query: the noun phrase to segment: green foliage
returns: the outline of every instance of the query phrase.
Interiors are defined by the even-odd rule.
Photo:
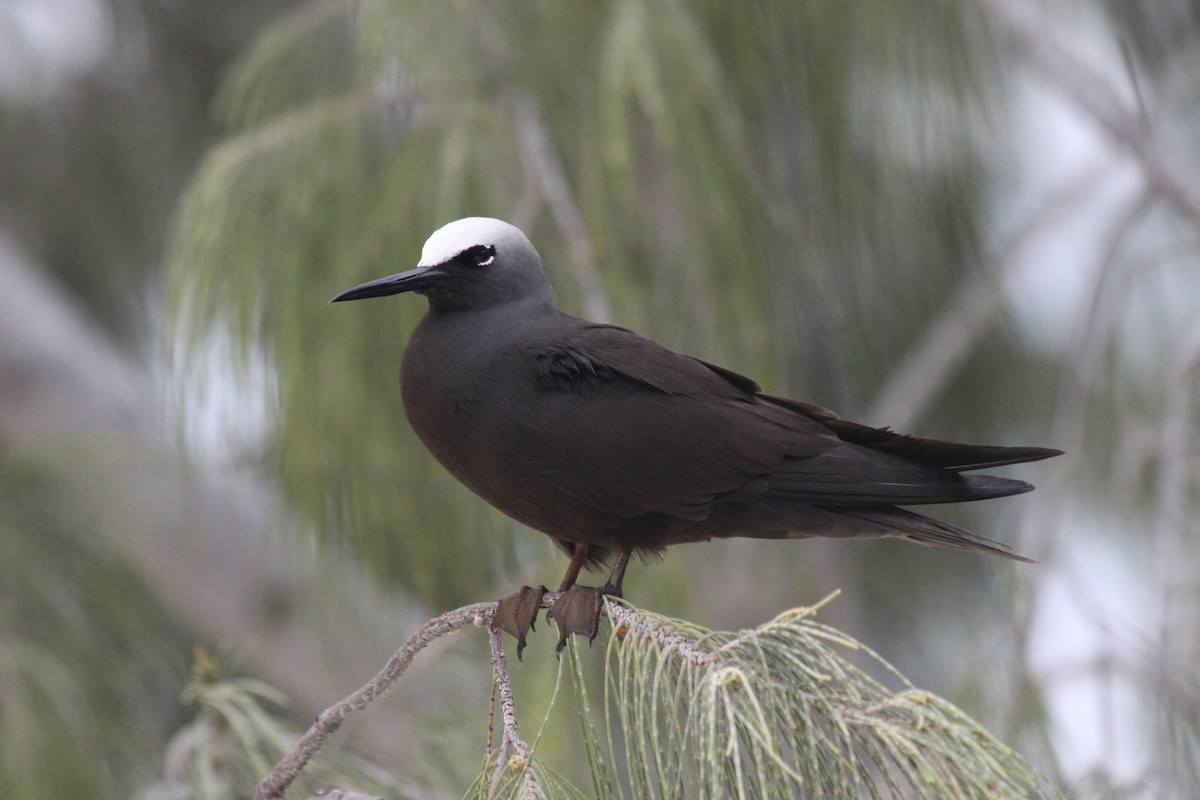
[[[151,595],[133,571],[110,553],[91,528],[64,507],[53,485],[35,472],[7,463],[0,465],[0,539],[4,544],[4,557],[0,561],[0,721],[6,734],[0,737],[0,792],[7,796],[50,797],[122,797],[151,773],[155,751],[172,720],[157,712],[171,707],[177,687],[174,658],[183,650],[163,611],[147,599]]]
[[[217,674],[218,666],[206,651],[197,650],[193,678],[182,695],[183,702],[195,713],[192,719],[172,736],[167,748],[166,769],[162,779],[140,793],[142,799],[169,798],[176,800],[234,800],[251,796],[258,781],[291,746],[295,736],[279,719],[278,710],[286,699],[274,688],[249,678],[222,678]],[[384,793],[389,797],[400,798],[408,796],[401,783],[390,780],[383,768],[331,746],[307,768],[297,787],[311,794],[327,787],[335,779],[343,788],[354,787],[361,792]]]
[[[1022,759],[949,702],[914,687],[874,652],[841,632],[812,620],[816,608],[792,610],[757,628],[736,633],[710,631],[688,623],[638,611],[617,614],[618,634],[607,639],[603,729],[585,720],[598,796],[642,798],[801,797],[805,798],[912,797],[1011,798],[1038,795],[1038,778]],[[591,718],[594,701],[574,660],[580,704]]]
[[[527,745],[517,727],[515,709],[529,698],[512,695],[503,653],[493,656],[493,730],[479,774],[464,796],[472,798],[717,798],[1012,798],[1059,797],[1024,760],[948,701],[913,686],[888,663],[857,641],[813,618],[820,606],[789,611],[751,630],[720,632],[642,611],[613,599],[596,649],[577,636],[570,641],[536,735]],[[184,733],[203,762],[184,786],[219,785],[213,771],[266,770],[266,750],[283,755],[282,741],[263,705],[271,693],[246,682],[208,682],[191,693],[202,700],[207,735]],[[410,778],[372,771],[373,781],[338,756],[304,772],[304,786],[354,787],[401,797]],[[583,754],[566,761],[547,732],[565,682],[572,686]],[[573,781],[590,779],[591,791],[585,794]],[[213,739],[220,742],[221,759],[213,758]]]
[[[539,758],[533,758],[528,764],[514,759],[497,771],[492,764],[486,764],[484,770],[463,797],[478,800],[501,800],[505,798],[516,798],[520,800],[582,800],[589,797],[572,784],[567,778],[552,769]]]

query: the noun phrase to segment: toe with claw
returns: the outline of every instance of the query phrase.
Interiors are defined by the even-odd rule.
[[[522,653],[526,646],[526,634],[535,629],[536,618],[541,606],[542,598],[546,591],[544,586],[535,587],[523,586],[519,591],[499,601],[494,619],[496,626],[514,636],[517,641],[517,652],[518,660],[522,660]]]
[[[603,607],[603,589],[574,585],[561,594],[553,603],[547,613],[547,618],[555,621],[559,630],[559,641],[556,647],[556,653],[560,653],[565,646],[568,636],[575,634],[586,635],[591,643],[595,638],[598,632],[600,618]]]

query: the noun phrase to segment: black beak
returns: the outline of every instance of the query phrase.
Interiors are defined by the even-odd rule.
[[[450,276],[437,266],[424,266],[402,273],[366,282],[350,289],[334,297],[330,302],[336,302],[386,296],[413,291],[419,292],[433,287]]]

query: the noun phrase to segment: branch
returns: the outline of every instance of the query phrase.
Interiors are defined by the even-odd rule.
[[[686,784],[708,787],[699,797],[794,796],[812,786],[828,787],[830,796],[860,797],[865,786],[889,786],[901,796],[1026,796],[1037,793],[1038,779],[1026,763],[947,701],[917,689],[870,649],[811,618],[832,596],[814,607],[789,611],[758,627],[737,633],[719,632],[636,609],[610,597],[605,599],[605,612],[613,627],[604,655],[606,743],[598,738],[580,659],[571,657],[589,760],[597,786],[615,787],[629,781],[634,796],[671,795]],[[437,638],[472,623],[489,629],[494,692],[498,696],[502,730],[499,751],[489,751],[480,786],[482,794],[523,797],[579,796],[552,771],[535,763],[534,749],[521,738],[501,634],[494,624],[497,602],[468,605],[432,619],[397,652],[368,684],[321,714],[295,748],[258,784],[255,800],[279,800],[318,749],[350,714],[367,708],[391,688],[419,651]],[[851,652],[900,684],[895,692],[839,653]],[[548,608],[559,593],[546,593],[540,605]]]
[[[1195,226],[1200,227],[1200,174],[1191,160],[1156,133],[1142,113],[1123,101],[1099,72],[1065,47],[1047,32],[1053,28],[1042,12],[1025,0],[974,0],[975,4],[991,24],[1004,35],[1010,45],[1081,110],[1096,121],[1117,142],[1125,147],[1137,160],[1153,191],[1167,200]]]
[[[492,645],[492,685],[498,688],[500,696],[500,724],[504,732],[500,741],[500,751],[496,757],[496,770],[492,775],[492,783],[500,781],[500,771],[506,767],[515,772],[523,770],[529,762],[529,747],[523,739],[517,729],[517,712],[516,703],[512,696],[512,683],[509,677],[509,661],[504,654],[504,644],[500,636],[500,629],[488,618],[487,623],[488,638]],[[534,772],[527,772],[528,780],[535,784]],[[512,753],[512,758],[504,758],[510,749]]]
[[[292,751],[279,762],[259,783],[255,792],[255,800],[280,800],[314,754],[351,714],[366,709],[382,697],[406,671],[416,654],[432,642],[469,624],[491,627],[497,602],[486,602],[464,606],[431,619],[397,651],[392,656],[385,665],[367,684],[321,713]],[[509,737],[508,724],[505,720],[505,740]],[[515,720],[512,724],[515,737]]]
[[[254,800],[280,800],[313,756],[353,713],[365,710],[384,696],[405,672],[417,653],[437,639],[469,625],[489,628],[493,684],[499,690],[502,726],[501,746],[496,757],[496,780],[504,766],[519,772],[529,763],[530,748],[520,737],[516,719],[515,703],[500,631],[494,624],[497,601],[472,604],[458,608],[431,619],[399,649],[389,659],[384,666],[368,683],[321,713],[293,749],[257,785]],[[540,608],[548,608],[559,597],[559,592],[546,592],[542,598]],[[537,790],[536,776],[528,770],[524,779],[531,790]]]
[[[593,247],[580,211],[576,203],[562,162],[553,145],[551,134],[534,99],[527,93],[510,90],[505,98],[511,110],[519,143],[523,165],[534,178],[551,216],[570,248],[576,277],[583,295],[585,308],[589,317],[600,322],[612,320],[612,309],[597,265]]]
[[[981,338],[994,326],[1007,298],[1005,282],[1021,262],[1018,255],[1023,247],[1056,225],[1082,201],[1093,197],[1098,188],[1112,175],[1111,165],[1089,163],[1053,191],[1047,193],[1015,226],[980,269],[969,273],[956,288],[937,314],[928,322],[890,373],[872,400],[865,415],[867,424],[892,426],[898,429],[910,427],[914,421],[945,388],[971,354]]]

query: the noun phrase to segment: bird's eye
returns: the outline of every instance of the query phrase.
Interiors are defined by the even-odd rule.
[[[471,263],[478,267],[486,267],[491,265],[495,259],[495,247],[491,245],[478,245],[468,249],[465,254]]]

